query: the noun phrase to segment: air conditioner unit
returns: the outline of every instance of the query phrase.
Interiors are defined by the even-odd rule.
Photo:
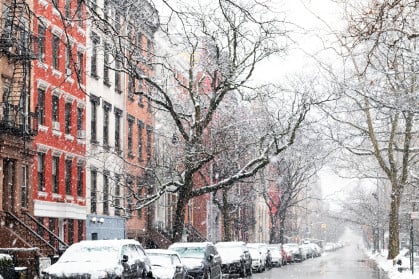
[[[86,135],[86,131],[84,130],[78,130],[77,133],[77,138],[80,139],[85,139]]]
[[[57,121],[53,121],[52,124],[52,129],[55,130],[59,131],[60,129],[60,123]]]

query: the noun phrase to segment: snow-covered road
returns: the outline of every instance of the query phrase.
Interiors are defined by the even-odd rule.
[[[350,244],[336,251],[324,253],[321,257],[307,260],[301,263],[296,263],[285,266],[281,268],[274,268],[259,274],[255,273],[251,279],[268,278],[275,279],[279,278],[302,279],[383,279],[387,279],[386,275],[378,270],[375,266],[374,262],[367,257],[362,249],[358,247],[359,239],[354,235],[347,231],[347,240]]]

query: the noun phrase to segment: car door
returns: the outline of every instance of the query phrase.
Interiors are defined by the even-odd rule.
[[[142,279],[143,274],[146,274],[144,275],[149,276],[149,274],[148,274],[151,270],[150,263],[148,258],[143,248],[139,245],[135,245],[136,250],[138,254],[138,274]]]
[[[132,249],[129,244],[124,244],[121,250],[121,252],[122,256],[120,257],[122,258],[121,263],[123,267],[123,278],[134,278],[133,275],[133,269],[135,264],[133,260]]]
[[[208,254],[212,255],[212,260],[210,261],[211,273],[211,278],[220,278],[222,277],[221,264],[221,258],[218,252],[214,246],[210,245],[208,247]]]
[[[185,278],[186,270],[183,264],[180,259],[177,255],[171,255],[171,258],[172,264],[175,268],[174,279],[181,279]]]

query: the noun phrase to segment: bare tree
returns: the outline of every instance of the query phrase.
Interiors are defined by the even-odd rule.
[[[262,193],[268,207],[272,226],[270,232],[270,241],[284,243],[284,235],[289,211],[293,208],[302,208],[304,212],[310,209],[303,207],[308,203],[302,203],[316,197],[309,194],[312,183],[313,184],[317,174],[323,164],[324,160],[321,148],[318,148],[318,144],[313,141],[299,139],[296,144],[285,152],[272,163],[269,170],[271,183]],[[279,235],[276,234],[279,230]]]
[[[381,2],[371,1],[366,3],[346,3],[349,8],[347,32],[337,37],[343,48],[339,50],[344,67],[342,71],[333,75],[334,90],[341,100],[325,109],[330,118],[338,122],[340,126],[340,130],[330,130],[330,134],[336,142],[346,149],[347,155],[365,158],[352,163],[352,167],[356,168],[363,177],[377,178],[377,171],[371,167],[371,163],[380,166],[378,176],[386,177],[391,185],[391,206],[389,216],[389,259],[393,259],[399,253],[399,209],[404,188],[409,182],[409,171],[417,162],[417,150],[415,146],[417,135],[417,83],[416,74],[418,70],[417,55],[417,28],[415,12],[417,8],[417,1],[387,1]]]

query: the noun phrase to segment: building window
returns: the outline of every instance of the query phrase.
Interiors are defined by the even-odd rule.
[[[65,15],[66,19],[69,19],[67,20],[71,19],[71,0],[65,0]]]
[[[43,89],[38,88],[38,120],[40,125],[45,125],[45,90]]]
[[[83,1],[81,0],[77,0],[76,17],[78,22],[78,26],[81,27],[83,27],[83,23],[84,19],[83,18],[83,7],[82,5]]]
[[[131,116],[129,117],[128,118],[128,144],[128,154],[129,156],[133,156],[133,132],[134,120],[132,116]]]
[[[120,33],[121,31],[121,12],[118,10],[117,9],[115,16],[115,29],[117,33]]]
[[[152,128],[151,126],[147,126],[147,145],[146,150],[147,156],[147,160],[148,162],[151,158],[152,154]]]
[[[72,123],[71,122],[71,116],[72,104],[70,103],[66,103],[65,106],[65,133],[67,134],[71,134]]]
[[[52,98],[52,121],[55,122],[59,122],[59,97],[55,95],[53,95]]]
[[[142,195],[144,183],[142,178],[139,175],[137,178],[137,193],[138,197],[141,197]],[[140,220],[142,217],[142,209],[138,209],[137,212],[137,216]]]
[[[79,242],[83,240],[84,240],[84,224],[83,220],[78,220],[77,223],[78,223],[77,228],[78,226],[78,240]]]
[[[109,70],[110,66],[110,45],[107,43],[105,43],[104,52],[104,56],[103,75],[103,81],[105,85],[110,86]]]
[[[28,187],[28,167],[25,165],[23,165],[22,168],[22,175],[21,194],[21,204],[22,208],[27,208],[28,202],[28,191],[27,193]]]
[[[109,172],[107,171],[104,172],[103,181],[103,214],[108,215],[109,213]]]
[[[44,231],[42,227],[42,226],[44,223],[44,217],[36,217],[36,218],[38,222],[36,225],[36,231],[39,235],[44,236]]]
[[[111,8],[110,6],[111,4],[110,5],[110,0],[104,0],[104,19],[107,20],[109,19],[109,16]]]
[[[91,71],[91,76],[97,79],[98,77],[97,71],[98,47],[100,40],[97,34],[93,32],[92,33],[92,43],[91,62],[91,66],[90,73]]]
[[[66,46],[66,58],[65,62],[66,74],[68,76],[72,75],[70,74],[71,72],[72,56],[72,52],[70,43],[69,42]]]
[[[142,121],[138,120],[137,124],[138,128],[138,160],[142,161],[143,159],[142,153],[143,151],[143,133],[144,123]]]
[[[38,153],[38,190],[41,191],[45,191],[45,154],[43,153]]]
[[[56,219],[54,218],[50,218],[48,219],[49,225],[49,230],[53,233],[55,234],[56,230]],[[50,243],[53,245],[54,247],[54,243]],[[52,241],[54,240],[52,239],[51,239]]]
[[[68,235],[67,233],[68,244],[70,244],[70,245],[74,243],[74,220],[72,219],[68,219],[67,222],[67,229]]]
[[[78,52],[77,55],[78,59],[77,72],[77,77],[79,81],[79,82],[83,82],[82,77],[82,72],[84,68],[83,64],[84,58],[84,53],[82,52]]]
[[[130,74],[128,77],[128,83],[127,87],[128,91],[128,97],[130,101],[133,101],[134,97],[135,85],[133,77]]]
[[[141,50],[142,48],[142,37],[143,37],[141,32],[137,32],[137,38],[136,40],[137,44],[136,42],[137,47]]]
[[[94,96],[92,96],[90,97],[91,107],[91,142],[93,143],[97,143],[97,108],[99,104],[99,98]]]
[[[120,71],[121,65],[121,57],[118,55],[115,62],[115,91],[118,93],[122,93],[121,82],[121,69]]]
[[[147,53],[148,63],[150,63],[150,65],[153,61],[153,44],[152,40],[149,40],[148,38],[147,43]]]
[[[109,113],[111,109],[111,105],[109,103],[105,102],[103,102],[103,144],[105,147],[109,146]]]
[[[71,195],[71,191],[72,173],[72,160],[70,159],[66,159],[65,164],[65,177],[66,193],[67,195]]]
[[[144,107],[144,101],[143,103],[144,94],[146,94],[146,86],[143,86],[143,80],[139,80],[138,83],[138,93],[139,91],[138,98],[138,104],[140,107]]]
[[[38,46],[39,58],[40,62],[45,62],[45,44],[46,38],[45,40],[46,28],[42,25],[44,24],[39,24],[38,27]]]
[[[83,195],[83,185],[84,169],[83,165],[78,165],[77,168],[77,196],[82,197]]]
[[[77,220],[77,224],[78,240],[79,242],[83,240],[84,240],[84,221],[82,220]]]
[[[59,63],[60,49],[59,47],[60,39],[57,35],[53,35],[52,44],[52,65],[54,69],[58,70],[59,68]]]
[[[120,138],[120,134],[121,120],[122,111],[116,108],[114,109],[115,115],[115,151],[118,152],[121,150]]]
[[[52,192],[54,193],[58,193],[59,191],[59,156],[53,156],[52,161]]]
[[[77,109],[77,131],[79,131],[83,130],[83,124],[82,126],[83,121],[83,117],[84,109],[79,107]]]
[[[91,194],[90,192],[91,200],[90,212],[92,213],[96,213],[97,211],[97,170],[91,170]]]
[[[127,189],[128,193],[127,198],[127,205],[129,217],[133,216],[132,215],[133,207],[133,194],[134,194],[133,190],[133,186],[134,180],[132,176],[130,174],[127,178]]]
[[[120,175],[116,174],[115,177],[115,202],[114,200],[115,208],[115,214],[116,216],[120,216],[121,214],[120,205],[121,207],[120,199],[121,201],[121,192],[120,179]]]
[[[151,89],[154,89],[149,87],[148,89],[147,100],[147,112],[150,112],[151,114],[152,110],[152,102],[151,97],[153,93],[153,90]]]

